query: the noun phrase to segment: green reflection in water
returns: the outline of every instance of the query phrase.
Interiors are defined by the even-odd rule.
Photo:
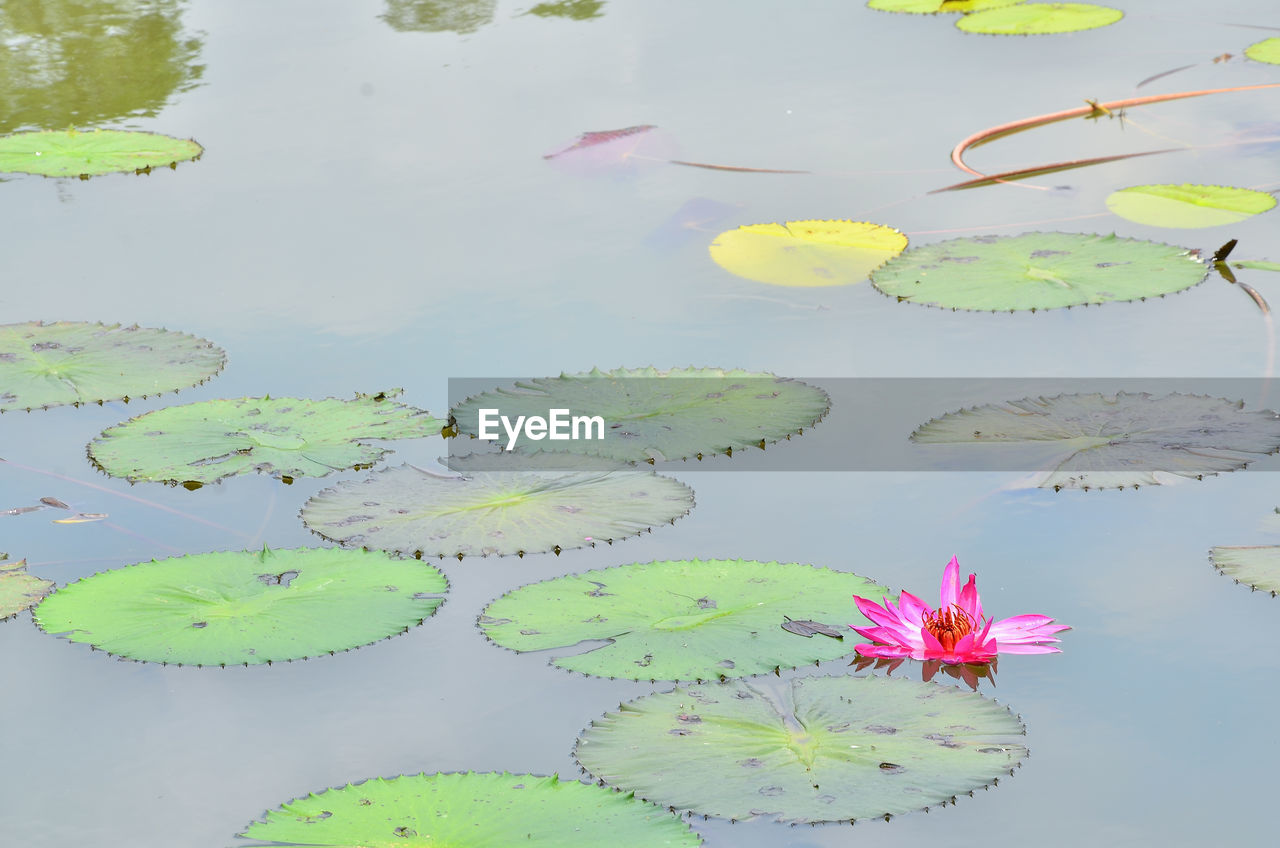
[[[492,21],[497,0],[387,0],[386,13],[379,17],[397,31],[443,32],[448,31],[464,34],[473,32]]]
[[[0,130],[88,128],[124,118],[156,115],[173,94],[192,88],[200,77],[204,67],[195,64],[202,42],[182,30],[180,16],[185,4],[180,0],[4,0],[0,5]]]
[[[543,2],[533,7],[526,13],[542,17],[565,17],[580,20],[585,20],[603,16],[602,9],[604,5],[603,0],[558,0],[558,2]]]

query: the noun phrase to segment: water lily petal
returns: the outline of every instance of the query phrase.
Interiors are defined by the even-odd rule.
[[[959,607],[976,621],[981,621],[983,617],[980,597],[976,588],[976,574],[970,574],[967,582],[959,594]]]
[[[1037,654],[1061,652],[1060,648],[1047,645],[1031,644],[1014,644],[1012,645],[1000,643],[999,648],[1000,653],[1011,654]]]
[[[900,593],[899,606],[902,619],[918,625],[922,623],[926,613],[932,613],[933,609],[915,596],[905,590]]]
[[[941,586],[940,597],[940,609],[947,610],[958,602],[960,589],[959,578],[959,566],[957,557],[953,556],[944,569]]]
[[[857,653],[864,656],[868,656],[886,658],[899,658],[911,656],[912,652],[908,649],[900,646],[893,646],[873,644],[858,644],[856,648]]]

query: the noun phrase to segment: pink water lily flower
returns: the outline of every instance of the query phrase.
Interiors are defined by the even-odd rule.
[[[906,591],[902,591],[897,607],[886,597],[883,606],[854,595],[858,609],[875,625],[867,627],[849,626],[872,643],[856,645],[857,652],[864,656],[888,658],[909,657],[919,660],[938,660],[948,664],[991,662],[999,653],[1024,654],[1059,652],[1051,643],[1061,641],[1052,635],[1070,627],[1053,624],[1053,619],[1043,615],[1020,615],[998,621],[984,617],[973,573],[964,586],[960,586],[958,561],[954,556],[943,571],[939,607],[936,611]]]

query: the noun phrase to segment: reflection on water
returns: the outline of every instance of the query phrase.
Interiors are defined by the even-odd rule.
[[[527,13],[541,17],[564,17],[579,20],[585,20],[603,16],[602,8],[604,4],[602,0],[559,0],[559,2],[552,2],[540,3],[529,9]]]
[[[471,33],[492,21],[497,0],[387,0],[386,13],[380,18],[397,31],[443,32],[450,31],[461,34]]]
[[[85,128],[136,116],[155,116],[173,94],[192,88],[200,78],[204,66],[195,64],[202,41],[183,30],[180,18],[185,3],[173,0],[6,0],[0,9],[0,130]]]

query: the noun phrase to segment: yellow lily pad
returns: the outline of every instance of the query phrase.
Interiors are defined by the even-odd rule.
[[[1108,208],[1114,213],[1128,220],[1147,225],[1172,228],[1201,228],[1233,224],[1275,207],[1277,200],[1268,193],[1247,189],[1220,186],[1184,184],[1180,185],[1157,184],[1128,187],[1112,193],[1106,200]]]
[[[806,220],[793,222],[747,225],[720,234],[709,247],[711,258],[724,269],[736,275],[760,282],[783,286],[812,287],[854,284],[867,279],[871,272],[901,253],[907,247],[907,236],[892,228],[874,223],[842,220]]]

